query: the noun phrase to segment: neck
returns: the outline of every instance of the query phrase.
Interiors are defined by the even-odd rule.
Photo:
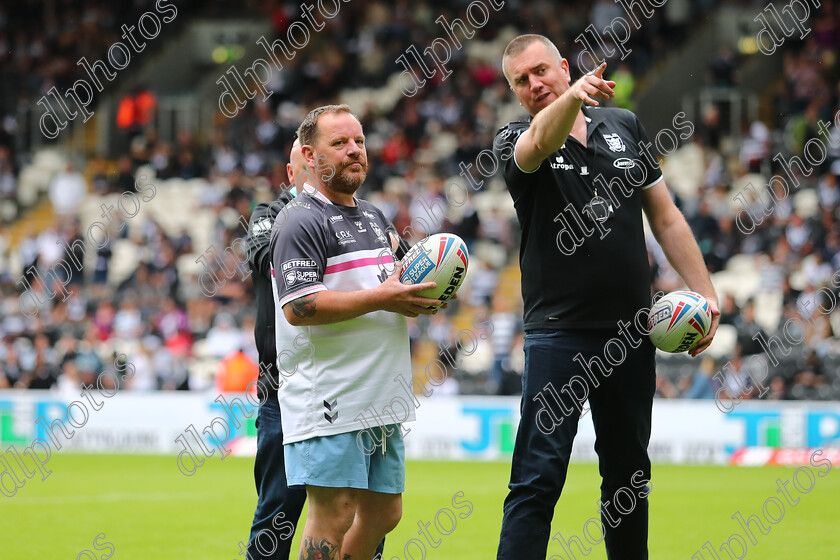
[[[318,190],[333,203],[346,206],[356,206],[353,194],[347,194],[336,191],[323,184],[319,184]]]

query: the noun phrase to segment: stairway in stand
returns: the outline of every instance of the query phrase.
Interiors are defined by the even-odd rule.
[[[55,217],[51,203],[47,200],[42,200],[34,207],[26,211],[23,217],[19,219],[11,225],[9,244],[10,249],[14,249],[25,236],[28,232],[37,235],[55,222]]]

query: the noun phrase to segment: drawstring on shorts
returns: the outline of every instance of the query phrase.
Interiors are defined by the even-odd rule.
[[[386,427],[382,426],[380,427],[382,434],[382,455],[384,459],[386,452],[387,440],[386,435],[385,428]]]

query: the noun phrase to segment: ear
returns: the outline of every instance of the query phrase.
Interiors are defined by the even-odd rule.
[[[290,186],[296,186],[295,180],[295,176],[293,172],[293,167],[291,163],[287,163],[286,169],[288,181]]]
[[[316,159],[312,145],[302,145],[301,150],[302,154],[308,165],[309,166],[314,168]]]
[[[568,61],[565,57],[561,59],[560,67],[564,74],[566,78],[567,82],[571,82],[571,78],[569,66]]]

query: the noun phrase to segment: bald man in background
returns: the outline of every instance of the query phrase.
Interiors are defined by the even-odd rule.
[[[281,413],[278,398],[279,381],[274,321],[275,309],[271,283],[271,255],[269,249],[272,228],[277,221],[280,228],[287,218],[285,205],[297,196],[314,192],[315,178],[302,153],[299,140],[295,138],[286,168],[289,185],[274,202],[257,204],[252,213],[246,241],[252,280],[256,297],[257,314],[255,325],[255,338],[260,360],[258,390],[258,402],[263,403],[259,410],[256,423],[257,433],[257,451],[254,470],[258,499],[247,547],[240,542],[240,550],[247,560],[288,560],[293,536],[306,499],[305,487],[288,487],[286,478]],[[401,259],[408,247],[396,234],[390,223],[388,231],[396,257]],[[381,559],[384,543],[384,539],[377,549],[375,560]]]
[[[246,552],[244,543],[240,543],[241,554],[246,554],[247,560],[288,560],[293,535],[307,495],[303,488],[289,488],[286,479],[281,414],[277,392],[280,385],[277,366],[277,354],[274,325],[274,305],[271,282],[269,242],[272,228],[278,217],[285,219],[285,205],[295,197],[298,181],[305,182],[305,175],[311,172],[302,154],[299,141],[295,139],[286,168],[289,185],[274,202],[257,204],[251,215],[246,243],[256,301],[255,338],[260,360],[258,390],[258,402],[262,403],[256,420],[257,436],[257,451],[254,468],[254,474],[258,498]]]

